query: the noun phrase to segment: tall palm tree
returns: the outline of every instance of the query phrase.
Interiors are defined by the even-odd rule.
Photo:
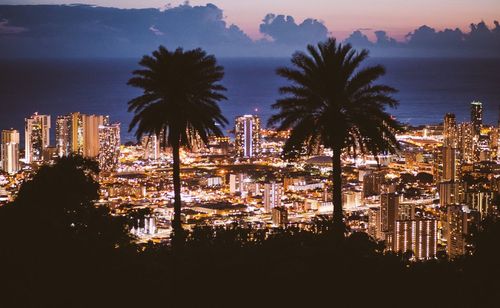
[[[184,51],[181,47],[174,51],[170,51],[161,45],[151,56],[145,54],[139,63],[142,69],[133,71],[134,76],[128,81],[128,85],[142,89],[144,93],[128,102],[128,111],[135,113],[129,127],[129,131],[136,127],[135,135],[139,139],[143,136],[161,136],[163,146],[171,147],[173,155],[174,212],[173,227],[174,235],[182,230],[181,217],[181,195],[180,162],[179,151],[181,147],[191,148],[194,142],[200,140],[206,144],[210,135],[223,136],[221,128],[228,123],[226,118],[222,115],[218,103],[227,98],[221,93],[226,90],[220,83],[224,75],[223,67],[218,65],[215,57],[200,49]]]
[[[291,83],[280,88],[280,93],[285,96],[275,102],[272,107],[280,111],[269,119],[269,125],[278,124],[278,129],[291,130],[291,134],[284,147],[284,153],[293,153],[304,151],[311,154],[321,145],[332,150],[332,167],[334,218],[334,229],[344,236],[345,228],[343,217],[341,189],[342,185],[341,155],[345,153],[354,155],[358,153],[375,155],[385,152],[395,152],[399,146],[394,134],[401,129],[401,125],[389,114],[385,111],[385,107],[396,107],[398,103],[391,95],[397,91],[393,88],[385,85],[375,84],[376,80],[386,72],[383,66],[360,66],[368,56],[368,51],[357,52],[348,44],[337,44],[336,39],[330,39],[315,46],[309,45],[306,52],[296,52],[291,59],[292,66],[277,69],[277,74],[287,79]]]

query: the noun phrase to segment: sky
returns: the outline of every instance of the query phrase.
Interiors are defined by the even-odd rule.
[[[248,1],[230,0],[219,0],[205,1],[191,0],[190,5],[204,5],[208,3],[212,3],[223,9],[226,21],[237,25],[254,40],[262,37],[259,31],[259,25],[266,14],[270,13],[291,15],[298,21],[308,18],[314,18],[323,22],[335,37],[345,38],[356,29],[364,29],[370,35],[368,29],[384,29],[393,37],[399,40],[403,39],[407,33],[422,25],[427,25],[440,30],[446,28],[459,28],[467,31],[471,22],[479,22],[483,20],[490,23],[499,18],[500,6],[500,0],[355,0],[252,0]],[[89,0],[68,1],[60,0],[0,0],[0,4],[65,4],[77,2],[81,3],[123,8],[144,8],[148,7],[159,8],[168,5],[177,6],[185,1],[161,0]]]

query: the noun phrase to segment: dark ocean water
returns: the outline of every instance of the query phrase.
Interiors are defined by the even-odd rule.
[[[112,121],[122,122],[122,137],[124,141],[133,140],[133,134],[126,131],[132,114],[127,113],[127,101],[140,93],[138,90],[127,86],[126,82],[131,75],[131,71],[137,68],[136,59],[92,60],[28,60],[0,61],[0,129],[14,127],[24,133],[24,118],[35,111],[52,115],[53,128],[56,115],[77,111],[85,113],[106,114],[110,115]],[[469,103],[475,99],[484,103],[484,118],[486,123],[494,123],[498,120],[500,100],[500,59],[400,59],[374,58],[369,60],[369,64],[381,63],[387,67],[387,74],[382,81],[397,88],[399,92],[396,96],[400,102],[400,106],[391,112],[402,121],[415,125],[441,122],[445,112],[456,112],[458,122],[470,119]],[[237,115],[255,112],[267,120],[272,111],[269,106],[278,98],[278,87],[285,82],[274,73],[276,67],[288,64],[288,59],[220,59],[221,64],[225,67],[226,73],[224,83],[228,89],[228,101],[222,103],[221,107],[225,115],[231,122]]]

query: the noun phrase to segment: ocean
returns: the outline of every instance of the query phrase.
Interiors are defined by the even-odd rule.
[[[132,71],[137,68],[138,59],[59,59],[57,60],[0,60],[0,129],[17,128],[24,135],[24,118],[34,112],[52,115],[52,133],[55,129],[55,119],[57,115],[78,111],[85,113],[110,115],[111,121],[122,123],[122,142],[135,140],[133,132],[128,132],[128,125],[132,116],[127,110],[127,101],[140,94],[139,90],[126,85]],[[398,89],[399,93],[395,97],[401,102],[397,109],[390,110],[400,121],[414,125],[439,123],[447,112],[455,113],[459,122],[469,120],[470,116],[469,104],[476,99],[484,104],[484,122],[492,124],[498,122],[500,101],[500,59],[443,59],[421,58],[370,58],[367,64],[383,64],[388,71],[381,81]],[[228,130],[232,128],[234,118],[239,115],[251,113],[260,115],[265,122],[272,113],[270,106],[279,97],[278,88],[286,82],[275,74],[275,68],[289,64],[289,59],[281,58],[228,58],[218,60],[225,68],[226,74],[223,83],[228,89],[227,95],[228,100],[221,103],[221,109],[230,122]]]

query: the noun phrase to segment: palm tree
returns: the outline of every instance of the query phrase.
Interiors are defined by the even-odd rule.
[[[218,65],[215,57],[200,49],[184,51],[181,47],[171,52],[161,45],[151,56],[145,54],[139,63],[142,69],[133,71],[134,77],[128,81],[128,85],[142,89],[143,94],[128,102],[128,111],[136,113],[130,124],[129,131],[136,127],[135,135],[139,139],[143,136],[161,136],[162,144],[172,148],[173,158],[174,210],[174,218],[172,223],[174,235],[182,231],[181,216],[181,199],[180,162],[179,151],[181,147],[191,148],[193,142],[200,140],[206,144],[210,135],[223,136],[221,128],[228,124],[217,103],[227,98],[221,93],[226,90],[220,83],[224,75],[223,67]]]
[[[398,103],[391,95],[397,91],[393,88],[385,85],[375,84],[376,79],[385,74],[385,69],[381,65],[360,67],[368,55],[368,51],[357,52],[348,44],[337,44],[336,39],[330,39],[315,46],[311,45],[307,46],[307,53],[296,52],[291,59],[292,66],[277,69],[277,74],[287,79],[291,83],[280,88],[280,93],[285,96],[275,102],[272,107],[280,111],[269,119],[269,125],[278,124],[278,129],[291,130],[291,134],[284,147],[284,153],[296,153],[302,151],[311,155],[320,145],[332,150],[333,197],[334,213],[333,217],[334,229],[344,236],[345,232],[343,217],[341,189],[342,185],[341,155],[344,153],[354,155],[358,153],[375,155],[385,152],[395,152],[399,146],[394,134],[401,129],[401,125],[389,114],[385,111],[385,107],[396,107]]]

